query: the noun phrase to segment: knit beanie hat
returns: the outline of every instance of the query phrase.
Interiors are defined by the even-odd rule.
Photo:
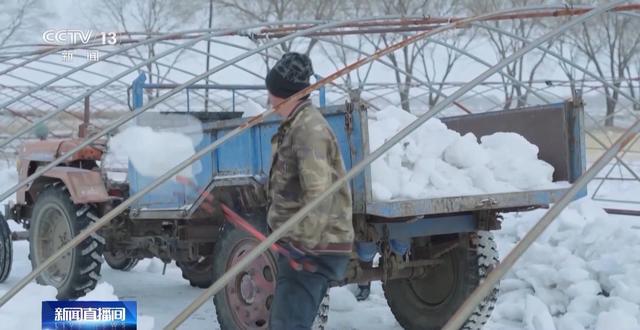
[[[265,80],[267,90],[272,94],[278,97],[286,98],[302,90],[310,85],[310,78],[313,74],[313,69],[311,61],[307,55],[294,52],[290,52],[284,54],[280,60],[274,65],[268,73]]]

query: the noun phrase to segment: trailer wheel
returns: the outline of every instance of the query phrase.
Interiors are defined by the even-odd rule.
[[[216,309],[217,319],[222,329],[268,329],[270,310],[276,283],[277,267],[276,259],[271,252],[266,252],[258,258],[246,269],[238,275],[222,290],[213,299]],[[215,246],[215,258],[213,263],[214,279],[219,278],[259,243],[257,239],[231,226],[225,226]]]
[[[109,266],[113,269],[123,271],[129,271],[135,267],[138,263],[139,259],[125,256],[127,255],[122,251],[117,251],[113,252],[109,251],[105,251],[103,254],[104,259]]]
[[[498,255],[493,235],[489,232],[478,232],[470,236],[470,245],[457,248],[443,256],[444,263],[431,271],[427,276],[417,279],[400,279],[388,281],[383,285],[385,296],[392,312],[400,325],[406,329],[441,329],[457,309],[486,276],[491,269],[498,263]],[[476,309],[461,329],[470,330],[480,330],[489,318],[497,299],[498,289],[496,286]]]
[[[253,262],[246,271],[242,272],[215,296],[213,300],[221,329],[268,329],[271,304],[275,290],[277,275],[277,265],[276,258],[271,251],[267,251]],[[232,226],[225,226],[214,248],[215,256],[213,261],[214,279],[218,279],[259,243],[257,239],[244,232]],[[322,301],[312,327],[313,330],[324,330],[328,321],[329,303],[329,295],[327,294]],[[252,222],[256,228],[267,234],[266,220]]]
[[[30,257],[33,269],[35,268],[75,236],[92,223],[93,209],[90,205],[74,205],[65,187],[59,185],[49,187],[40,193],[35,204],[30,222],[29,238],[30,244]],[[61,257],[37,277],[37,283],[54,286],[58,289],[57,299],[75,299],[94,289],[100,277],[101,264],[103,260],[102,253],[105,241],[102,237],[95,233]]]
[[[12,264],[12,257],[13,253],[12,244],[11,232],[7,222],[4,218],[0,212],[0,283],[4,282],[8,277],[10,273]]]
[[[208,288],[214,282],[213,261],[213,256],[208,256],[201,258],[203,259],[198,261],[184,262],[176,262],[177,266],[181,269],[182,275],[184,279],[188,280],[191,286],[201,288]]]

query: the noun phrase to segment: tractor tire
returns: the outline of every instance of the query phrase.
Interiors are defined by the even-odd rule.
[[[277,275],[277,259],[269,249],[255,260],[248,269],[241,273],[213,298],[217,315],[217,319],[221,329],[236,329],[240,330],[249,329],[268,329],[271,304],[275,290]],[[232,226],[225,226],[214,248],[215,257],[213,263],[214,279],[218,279],[244,256],[260,243],[252,236]],[[324,330],[328,321],[329,303],[329,295],[327,294],[322,301],[312,327],[313,330]],[[266,220],[252,222],[254,227],[267,234]]]
[[[121,252],[117,251],[118,252],[104,252],[103,255],[105,261],[112,269],[116,270],[125,271],[129,271],[135,267],[138,263],[140,259],[128,257]]]
[[[469,249],[465,246],[454,249],[443,256],[444,264],[437,266],[427,276],[417,279],[402,279],[390,280],[383,284],[384,293],[391,310],[397,320],[404,329],[421,329],[430,330],[441,329],[448,320],[471,293],[482,281],[499,261],[495,242],[491,233],[485,231],[476,233],[471,235]],[[497,300],[498,290],[496,286],[491,292],[474,311],[472,315],[461,328],[465,330],[480,330],[490,317]]]
[[[63,185],[50,186],[40,193],[35,204],[30,222],[29,234],[31,263],[34,269],[69,241],[92,223],[95,218],[93,206],[87,205],[75,205],[71,200],[69,194]],[[104,238],[95,233],[61,257],[53,264],[39,275],[36,280],[40,284],[53,286],[58,290],[57,299],[61,300],[74,299],[82,296],[94,289],[100,277],[100,271],[103,260],[102,253],[105,242]]]
[[[13,253],[11,233],[7,222],[4,218],[0,212],[0,283],[3,283],[8,277],[10,273],[12,265],[12,259]]]
[[[176,264],[181,270],[183,278],[189,281],[190,285],[194,287],[203,288],[207,288],[212,285],[214,281],[213,260],[213,256],[208,256],[199,261],[185,262],[176,262]]]

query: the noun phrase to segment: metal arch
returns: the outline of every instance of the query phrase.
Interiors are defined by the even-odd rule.
[[[76,102],[86,96],[118,79],[119,79],[141,67],[167,55],[176,51],[197,43],[207,38],[218,35],[225,35],[231,33],[227,31],[235,32],[257,27],[270,25],[273,23],[260,23],[258,24],[247,25],[236,28],[223,30],[214,29],[210,30],[192,30],[195,31],[211,31],[182,44],[181,46],[163,52],[155,56],[135,65],[130,69],[117,75],[113,78],[94,87],[89,91],[79,97],[76,101],[68,103],[61,107],[63,109]],[[0,149],[32,129],[36,126],[48,120],[62,110],[59,107],[57,110],[44,116],[29,127],[20,131],[5,141],[0,142]],[[0,107],[1,108],[10,104],[17,99],[29,94],[36,90],[63,78],[64,77],[80,71],[92,63],[87,63],[65,73],[65,74],[59,78],[55,78],[40,85],[28,92],[26,92],[8,102],[3,103]],[[156,38],[146,39],[142,42],[107,54],[105,58],[121,53],[127,50],[150,42],[175,36],[181,36],[193,31],[187,31],[174,34],[164,35]],[[341,23],[365,22],[380,19],[380,16],[375,18],[364,18],[345,21],[328,23],[315,26],[326,26],[329,24],[335,24],[335,27],[339,27]],[[275,45],[279,44],[297,36],[297,32],[272,43]],[[388,16],[383,19],[393,19],[398,18],[401,16]],[[287,24],[291,22],[285,21],[280,24]]]
[[[57,108],[56,110],[48,114],[37,121],[33,124],[26,128],[21,130],[6,140],[0,142],[0,149],[31,130],[37,125],[43,123],[73,104],[96,91],[112,83],[142,67],[145,65],[165,56],[180,49],[179,47],[175,47],[150,58],[146,61],[134,65],[133,67],[118,74],[114,77],[93,87],[83,94]],[[183,46],[190,44],[194,44],[204,39],[204,36],[184,43]],[[74,72],[78,72],[82,69],[77,68],[72,71]],[[57,81],[63,78],[56,78],[51,80]],[[0,108],[5,106],[12,103],[3,104]]]
[[[231,43],[219,40],[215,40],[211,39],[212,42],[223,45],[247,51],[250,51],[252,48]],[[232,65],[250,74],[262,79],[265,77],[243,67],[236,64]],[[346,88],[341,87],[339,84],[334,84],[332,81],[331,84],[337,88],[347,92]],[[279,60],[276,56],[266,53],[261,56],[267,56],[272,59]],[[191,48],[190,50],[201,54],[207,56],[206,52],[198,50]],[[207,55],[212,57],[215,59],[219,59],[212,54]]]
[[[634,103],[635,104],[640,104],[640,101],[636,100],[628,94],[600,77],[580,66],[551,50],[541,46],[537,47],[540,51],[544,52],[569,65],[581,72],[589,76],[610,88]],[[519,36],[507,31],[484,24],[480,23],[470,23],[473,25],[505,35],[513,38],[522,41],[525,45],[531,42],[529,39]],[[638,118],[638,115],[631,113],[634,117]],[[618,12],[614,12],[612,13],[618,14]]]
[[[390,63],[379,58],[376,62],[378,62],[397,71],[423,85],[433,92],[434,92],[442,97],[448,96],[436,89],[428,82],[418,78],[406,71],[400,68],[394,66]],[[437,44],[438,44],[446,48],[451,49],[464,55],[490,68],[491,64],[481,59],[470,53],[460,49],[459,48],[431,37],[429,37],[424,39]],[[313,38],[325,42],[333,43],[351,50],[366,56],[370,54],[352,46],[336,42],[330,39],[318,37]],[[530,90],[515,78],[501,71],[498,73],[504,76],[518,84],[522,85],[525,89]],[[531,90],[531,92],[540,98],[546,100],[540,95],[538,95],[536,91]]]
[[[135,44],[130,47],[126,47],[123,49],[118,50],[114,52],[107,54],[106,57],[108,57],[114,54],[115,53],[123,52],[125,50],[139,46],[151,41],[154,38],[146,40],[143,42],[139,42]],[[561,6],[539,6],[537,7],[528,8],[528,10],[534,10],[554,8],[565,8]],[[74,70],[78,70],[92,64],[86,64],[82,66],[79,67]],[[190,32],[186,31],[176,35],[184,35]],[[76,71],[72,70],[71,72],[67,72],[66,75],[68,75]],[[7,142],[6,140],[3,145],[0,145],[0,147],[5,145]],[[162,36],[157,38],[159,39],[164,39]],[[20,135],[25,133],[19,132],[19,136]],[[57,49],[61,49],[64,47],[60,47]],[[193,30],[196,31],[201,31],[199,30]],[[174,35],[170,35],[168,36],[172,36]],[[43,121],[45,120],[47,119],[43,119]],[[512,11],[515,12],[517,11]],[[264,25],[259,25],[262,26]]]
[[[27,122],[32,122],[31,118],[35,117],[27,114],[23,114],[18,110],[12,110],[8,108],[5,108],[11,113],[11,117],[21,119]],[[41,112],[40,110],[31,104],[23,101],[19,101],[22,103],[27,107],[32,110],[34,111]],[[73,128],[68,124],[62,121],[61,125],[69,129]],[[0,91],[1,96],[2,95],[9,95],[4,92]],[[57,136],[55,132],[50,133],[54,136]],[[35,116],[37,117],[37,113]]]
[[[179,33],[168,34],[143,40],[105,54],[104,59],[123,53],[131,49],[161,40],[172,38],[176,36],[183,36],[192,33],[204,32],[202,35],[184,43],[180,46],[161,53],[163,56],[157,55],[140,64],[145,65],[185,47],[216,35],[223,35],[240,31],[257,27],[268,26],[272,23],[259,23],[257,24],[252,24],[230,29],[204,29],[184,31]],[[67,76],[81,71],[85,68],[95,64],[89,62],[66,72],[53,79],[47,81],[22,94],[7,102],[0,104],[1,109],[13,103],[16,99],[24,97]],[[141,67],[138,63],[127,73],[130,73]],[[70,48],[66,46],[55,47],[57,51]],[[301,21],[286,21],[281,24],[288,24],[300,22]],[[1,142],[0,148],[7,144],[5,142]],[[115,80],[117,79],[111,79],[109,83]]]
[[[77,83],[85,87],[91,87],[91,85],[85,83],[80,80],[68,76],[63,78],[76,83]],[[28,67],[25,67],[26,69],[47,74],[54,75],[55,77],[55,73],[44,69]],[[36,83],[32,80],[21,77],[19,77],[13,74],[5,74],[14,79],[21,80],[30,83]],[[55,91],[55,93],[59,94],[66,97],[70,99],[74,98],[73,96],[63,92],[59,91]],[[114,96],[102,91],[98,91],[112,98],[117,100],[118,99]],[[118,82],[128,86],[126,83],[119,81]],[[22,100],[22,98],[19,99]],[[87,71],[82,71],[85,72]]]
[[[594,13],[589,13],[594,15],[596,14]],[[472,87],[474,86],[470,87],[470,88],[474,88]],[[327,195],[330,193],[326,193]],[[392,141],[388,142],[391,143],[391,142]],[[596,9],[595,11],[597,11]],[[588,14],[587,16],[589,16]],[[599,6],[599,8],[600,8],[600,7]],[[586,19],[586,18],[585,17],[585,19]],[[558,31],[558,33],[559,33],[559,32]],[[525,46],[525,48],[526,48],[526,47]],[[506,62],[505,61],[505,63],[506,63]],[[489,69],[489,71],[490,71],[490,70]],[[425,118],[425,120],[426,120],[426,119]],[[408,134],[408,133],[407,132],[407,134]],[[396,140],[396,142],[397,142],[397,141]],[[185,164],[185,166],[186,166],[186,165]]]
[[[201,157],[204,153],[209,152],[248,127],[254,125],[263,118],[275,112],[270,110],[253,118],[241,126],[222,137],[189,159],[184,161],[173,169],[154,181],[144,189],[126,200],[103,217],[71,240],[5,294],[0,300],[0,306],[4,304],[30,281],[58,258],[67,250],[76,245],[105,224],[136,200],[174,175],[181,167],[185,167],[196,159]],[[137,111],[121,118],[100,133],[89,138],[30,177],[19,183],[9,191],[2,194],[13,193],[19,187],[31,181],[60,162],[114,128],[143,112],[190,85],[236,62],[272,46],[302,35],[334,26],[339,26],[345,22],[325,24],[294,33],[276,42],[270,42],[251,52],[243,54],[192,79],[151,102]],[[291,103],[297,97],[320,86],[355,67],[371,61],[375,57],[370,57],[359,61],[329,77],[325,78],[286,100],[283,104]],[[422,36],[426,36],[457,26],[459,23],[452,23],[443,28],[417,34],[414,38],[408,39],[393,46],[386,50],[378,52],[376,56],[383,56]]]
[[[273,109],[255,117],[242,126],[225,135],[204,149],[149,184],[146,188],[127,199],[77,235],[20,281],[0,298],[0,307],[2,306],[40,273],[48,267],[68,250],[78,244],[94,232],[106,224],[132,203],[170,178],[180,171],[179,167],[186,167],[196,159],[209,152],[239,133],[259,120],[274,113]],[[87,139],[71,150],[21,182],[2,195],[10,195],[20,187],[31,182],[37,177],[55,166],[68,157],[96,140],[108,132],[142,113],[176,93],[216,72],[265,49],[305,34],[324,29],[339,26],[346,22],[331,22],[294,33],[277,41],[273,41],[257,48],[254,51],[242,54],[197,76],[166,93],[134,112],[122,117],[105,129]],[[287,100],[290,102],[301,95],[294,95]],[[314,89],[320,86],[323,82],[314,83]],[[367,21],[368,19],[348,21]]]
[[[430,37],[424,39],[426,40],[457,52],[472,59],[481,64],[487,67],[491,67],[492,65],[471,53],[454,46],[448,43]],[[440,91],[432,87],[432,84],[417,78],[413,75],[383,60],[378,59],[379,62],[401,73],[406,76],[409,76],[417,82],[427,87],[426,88],[442,97],[446,97],[447,95]],[[523,88],[544,101],[549,101],[543,95],[539,94],[537,90],[533,89],[512,76],[500,70],[499,74]],[[341,43],[336,43],[339,45],[366,56],[369,55],[365,52],[352,46]],[[333,42],[333,40],[319,37],[314,37],[315,39],[326,42]],[[414,96],[409,98],[410,100],[418,96]]]
[[[341,178],[335,182],[319,196],[306,205],[277,229],[265,240],[260,243],[231,268],[184,310],[171,322],[167,325],[165,329],[174,329],[178,326],[201,305],[221,289],[235,276],[251,262],[288,231],[310,211],[317,207],[320,202],[327,198],[361,171],[370,163],[404,138],[414,130],[469,90],[473,88],[479,83],[534,48],[533,46],[543,43],[557,35],[564,32],[567,28],[587,20],[612,8],[615,4],[622,3],[623,0],[600,6],[579,17],[568,22],[539,38],[531,44],[527,45],[480,75],[445,99],[399,132],[377,149],[366,156],[362,161],[355,165]],[[447,25],[443,28],[454,26],[461,22],[464,24],[479,19],[475,18]],[[430,32],[420,33],[415,36],[429,36]],[[184,161],[184,166],[191,162]],[[180,170],[180,165],[173,170]],[[442,30],[436,29],[434,34]],[[336,75],[344,72],[340,70]]]
[[[7,191],[1,194],[3,200],[4,199],[21,187],[33,181],[43,173],[56,166],[71,155],[85,147],[110,131],[147,110],[163,101],[194,83],[241,60],[258,53],[265,49],[282,43],[305,34],[331,27],[339,26],[346,22],[332,22],[321,25],[305,30],[299,31],[281,39],[270,42],[251,51],[241,54],[230,60],[204,73],[197,76],[157,98],[156,98],[149,104],[134,112],[128,114],[119,118],[115,121],[107,128],[89,138],[81,143],[77,146],[36,172]],[[68,103],[64,106],[60,107],[53,115],[71,104],[80,100],[84,97],[91,94],[96,88],[101,88],[110,82],[105,82],[93,88],[89,91],[83,94],[74,101]],[[128,74],[128,71],[112,78],[112,81],[121,78],[118,76]],[[366,21],[371,19],[366,18],[365,19],[353,20],[347,22]],[[148,59],[153,60],[158,57],[164,57],[159,55]],[[48,114],[41,122],[47,119]]]
[[[589,76],[604,85],[614,90],[634,104],[640,104],[640,101],[635,99],[628,94],[602,78],[580,66],[551,50],[543,47],[538,47],[538,49],[573,67],[584,74]],[[526,44],[527,44],[531,41],[526,38],[522,37],[501,29],[480,23],[472,23],[472,25],[488,29],[490,30],[519,40]],[[638,176],[621,158],[615,155],[616,160],[637,178]],[[627,111],[630,115],[638,120],[640,117],[631,110],[625,107],[620,111]],[[588,135],[604,148],[606,149],[606,147],[593,133]],[[605,119],[612,116],[615,116],[618,111],[615,112],[606,116]],[[609,12],[606,14],[614,14],[618,15],[623,13],[621,12]],[[590,119],[594,120],[594,124],[599,122],[589,115]],[[629,15],[639,19],[640,15]],[[630,149],[636,143],[628,144]],[[605,135],[609,138],[608,134]]]

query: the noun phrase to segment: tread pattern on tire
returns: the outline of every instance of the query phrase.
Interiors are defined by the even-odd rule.
[[[176,265],[180,268],[181,272],[182,278],[188,281],[192,287],[202,288],[204,289],[209,288],[214,281],[213,266],[213,261],[207,269],[209,270],[204,272],[194,271],[189,267],[181,262],[177,262]],[[207,271],[210,274],[206,274]]]
[[[454,250],[450,253],[456,253],[460,257],[467,256],[460,262],[466,265],[461,269],[478,270],[476,271],[465,271],[462,275],[464,285],[459,298],[466,299],[479,284],[485,279],[488,274],[499,261],[497,249],[492,233],[485,231],[480,231],[469,235],[469,244],[464,250]],[[393,294],[392,289],[383,284],[384,293],[392,312],[399,323],[408,329],[439,329],[444,323],[440,325],[432,324],[428,326],[423,324],[417,325],[415,320],[416,315],[409,315],[404,307],[407,303],[405,297]],[[491,292],[476,308],[470,317],[460,329],[465,330],[481,330],[490,317],[497,301],[498,289],[496,286]],[[454,313],[458,306],[449,306],[453,310],[447,311],[442,310],[442,313]],[[446,318],[440,321],[446,322]],[[401,279],[394,281],[404,281]],[[439,314],[442,316],[446,314]]]
[[[11,271],[12,263],[12,258],[13,254],[12,245],[11,232],[7,222],[4,218],[0,212],[0,283],[4,282],[8,277]]]
[[[73,266],[71,282],[67,284],[65,288],[58,288],[57,299],[74,299],[83,296],[95,288],[100,277],[101,266],[104,260],[102,256],[105,239],[96,232],[75,247],[76,255],[75,265]],[[94,209],[90,204],[76,205],[71,201],[69,193],[64,185],[59,184],[49,186],[39,194],[38,199],[34,208],[34,215],[39,206],[38,201],[49,199],[56,199],[66,208],[70,215],[75,215],[75,219],[70,219],[75,223],[71,224],[76,235],[89,226],[98,218],[94,213]],[[32,258],[32,266],[37,266]],[[38,278],[39,283],[43,282],[42,278]]]
[[[493,234],[487,231],[480,231],[471,236],[471,245],[477,261],[479,284],[482,283],[492,269],[496,266],[499,261],[499,256]],[[499,290],[497,286],[491,290],[489,295],[479,304],[461,329],[466,330],[481,330],[490,317],[495,307],[497,301]],[[473,263],[473,258],[468,259]]]

